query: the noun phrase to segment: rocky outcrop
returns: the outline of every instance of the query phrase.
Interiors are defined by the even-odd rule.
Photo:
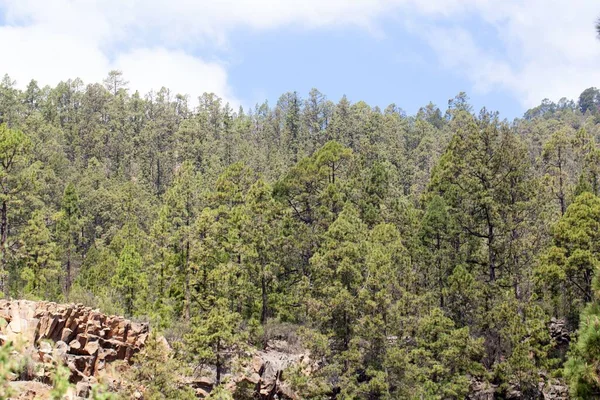
[[[551,337],[558,346],[568,346],[570,342],[571,338],[570,332],[566,326],[566,323],[564,319],[559,319],[552,317],[548,327],[549,332]]]
[[[498,386],[487,382],[476,379],[472,379],[469,393],[466,398],[469,400],[495,400],[501,394],[501,398],[519,400],[531,399],[550,400],[569,400],[569,394],[568,388],[564,383],[557,379],[541,374],[537,392],[536,394],[524,395],[515,385],[511,385],[505,393],[498,393]]]
[[[132,357],[143,346],[148,334],[148,325],[135,323],[118,316],[107,316],[94,309],[78,304],[58,304],[50,302],[37,302],[22,300],[0,300],[0,338],[2,342],[9,341],[23,344],[29,351],[35,361],[43,363],[52,363],[57,358],[64,362],[71,371],[71,380],[83,392],[87,391],[86,383],[90,383],[111,363],[118,360],[130,362]]]
[[[567,385],[557,379],[549,379],[543,382],[540,382],[540,386],[539,389],[542,394],[542,398],[545,400],[567,400],[570,398],[569,394],[569,390]]]
[[[311,370],[311,361],[307,353],[303,352],[289,352],[280,347],[274,346],[265,350],[256,352],[251,361],[242,373],[234,376],[229,388],[232,393],[235,393],[238,387],[253,387],[255,397],[268,400],[273,399],[300,399],[291,389],[285,381],[285,371],[292,366],[301,366],[306,371]]]
[[[21,394],[18,398],[33,398],[48,390],[49,376],[45,375],[56,362],[63,362],[71,371],[71,382],[75,384],[73,398],[87,398],[90,388],[101,374],[104,380],[115,372],[113,367],[107,371],[107,366],[116,361],[131,362],[133,355],[143,347],[148,334],[148,325],[135,323],[118,316],[108,316],[98,311],[79,304],[61,304],[20,300],[0,300],[0,342],[10,341],[21,344],[22,351],[26,351],[42,368],[36,368],[36,382],[15,381],[13,385]],[[300,399],[285,382],[284,371],[291,366],[299,365],[306,371],[311,370],[311,360],[305,351],[296,349],[292,350],[282,341],[271,341],[267,349],[250,353],[241,371],[227,374],[227,387],[233,393],[248,392],[253,398],[268,399]],[[208,376],[181,378],[184,382],[194,388],[199,398],[208,396],[215,384],[214,379],[209,370]],[[120,385],[119,377],[115,376],[115,387]],[[117,369],[122,368],[123,364],[118,364]]]
[[[290,387],[286,381],[286,375],[291,367],[300,367],[303,373],[310,374],[316,367],[315,363],[311,360],[307,351],[303,349],[292,349],[283,341],[270,341],[266,349],[250,353],[243,364],[241,370],[235,373],[226,373],[224,379],[227,390],[233,394],[235,398],[250,398],[266,400],[276,399],[299,400],[300,398]],[[184,383],[194,388],[198,397],[203,398],[209,395],[215,384],[214,371],[204,371],[204,375],[196,377],[185,377]]]
[[[467,400],[494,400],[497,386],[481,380],[476,379],[472,379],[470,386],[469,394],[467,396]]]

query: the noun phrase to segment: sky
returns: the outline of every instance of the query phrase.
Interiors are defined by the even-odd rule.
[[[444,110],[448,100],[461,91],[467,92],[475,108],[487,107],[510,119],[517,117],[546,98],[556,101],[563,97],[575,100],[586,87],[600,86],[600,43],[593,25],[600,14],[600,2],[595,0],[213,0],[0,0],[0,75],[7,73],[22,88],[33,78],[41,85],[54,85],[63,80],[79,77],[87,83],[101,82],[111,69],[122,70],[130,89],[145,93],[166,86],[175,92],[189,95],[191,104],[204,92],[214,92],[234,106],[251,107],[266,100],[273,106],[281,94],[294,90],[306,97],[311,88],[316,88],[336,103],[344,94],[353,102],[363,100],[373,106],[385,107],[392,103],[412,114],[431,101]]]

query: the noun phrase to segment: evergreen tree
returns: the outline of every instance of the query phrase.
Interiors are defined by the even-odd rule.
[[[435,194],[428,203],[426,211],[422,221],[421,234],[421,238],[423,245],[423,249],[424,265],[428,265],[432,267],[423,271],[424,275],[423,280],[425,287],[430,290],[434,290],[439,300],[439,307],[443,309],[445,305],[444,297],[446,290],[446,279],[451,273],[452,266],[456,263],[455,256],[456,256],[452,242],[454,223],[448,213],[446,205],[442,197]]]
[[[145,278],[143,270],[143,262],[141,256],[136,250],[134,245],[129,244],[124,247],[120,255],[115,273],[112,280],[112,284],[120,293],[123,300],[124,308],[128,315],[132,315],[134,310],[134,305],[139,294],[139,290],[143,290]]]
[[[60,280],[61,274],[61,263],[59,257],[58,247],[48,226],[50,219],[42,210],[35,211],[32,217],[23,231],[22,236],[22,248],[20,251],[24,261],[24,267],[21,271],[21,278],[25,281],[24,294],[44,299],[57,299],[59,294],[59,285],[57,284]]]
[[[159,296],[162,297],[183,295],[183,306],[181,312],[187,321],[190,317],[192,271],[190,263],[190,249],[193,231],[193,226],[198,210],[198,177],[191,162],[186,162],[180,167],[174,182],[165,195],[165,201],[153,230],[161,248],[162,258],[159,262]]]
[[[469,391],[469,378],[473,376],[483,376],[484,370],[479,362],[483,349],[482,339],[475,339],[470,336],[468,328],[456,328],[452,320],[446,317],[439,308],[435,308],[421,319],[415,333],[415,344],[413,348],[405,349],[398,347],[390,351],[386,363],[391,382],[399,398],[430,398],[434,399],[455,398],[463,398]]]
[[[201,316],[194,319],[192,331],[184,338],[190,350],[189,353],[193,363],[199,366],[214,366],[216,369],[216,385],[221,385],[223,372],[230,367],[230,363],[235,355],[241,355],[245,347],[245,338],[239,327],[241,320],[239,314],[229,311],[227,306],[224,301],[219,300],[206,315]]]
[[[32,179],[28,175],[29,156],[31,143],[28,137],[20,131],[15,129],[11,129],[4,123],[0,123],[0,292],[7,297],[9,286],[8,263],[11,254],[12,246],[9,240],[9,233],[11,229],[10,213],[13,206],[18,206],[20,198],[27,188]]]
[[[42,88],[33,80],[23,91],[7,76],[0,84],[0,245],[3,295],[44,299],[77,301],[114,313],[127,313],[184,338],[200,352],[176,362],[220,366],[220,381],[224,381],[247,341],[269,347],[281,329],[291,342],[296,332],[319,365],[308,377],[297,367],[288,378],[302,398],[464,398],[470,376],[494,385],[496,396],[538,397],[540,379],[561,374],[563,348],[549,340],[547,325],[551,317],[566,318],[569,330],[580,326],[581,351],[572,346],[568,374],[575,396],[594,396],[593,308],[595,292],[599,159],[597,89],[584,90],[578,103],[563,98],[556,103],[546,99],[510,124],[484,109],[476,116],[463,92],[450,101],[445,115],[431,102],[410,116],[393,104],[382,110],[363,101],[352,103],[344,96],[336,105],[315,89],[303,100],[299,93],[285,93],[274,108],[267,103],[235,111],[215,94],[202,94],[198,103],[166,88],[146,94],[130,93],[120,71],[112,71],[104,83],[72,79]],[[178,379],[162,370],[154,379],[149,366],[143,383],[156,398],[183,397]],[[218,385],[211,397],[242,396]],[[174,359],[145,355],[171,369]]]
[[[82,223],[79,198],[74,185],[71,183],[66,186],[61,205],[61,210],[57,216],[58,222],[57,227],[59,235],[61,239],[62,254],[65,274],[64,289],[67,296],[70,291],[73,279],[74,268],[77,255],[77,249],[80,244],[81,238],[81,223]]]
[[[550,183],[550,187],[559,204],[561,216],[565,214],[567,207],[567,185],[569,162],[571,155],[570,151],[571,145],[566,132],[562,130],[554,134],[544,147],[543,155],[543,159],[546,166],[547,176]]]
[[[599,242],[600,206],[600,199],[587,191],[579,195],[569,207],[564,215],[553,228],[553,244],[542,257],[542,261],[537,271],[538,282],[544,293],[551,296],[554,312],[560,316],[566,316],[577,326],[577,316],[580,309],[593,298],[592,282],[600,254]]]
[[[145,343],[144,349],[135,356],[135,362],[129,374],[129,378],[132,383],[126,390],[126,394],[132,395],[141,387],[144,391],[144,399],[157,400],[178,399],[187,400],[191,400],[196,398],[195,394],[192,389],[178,382],[183,371],[180,362],[174,358],[165,345],[164,337],[161,339],[155,331],[152,331]]]

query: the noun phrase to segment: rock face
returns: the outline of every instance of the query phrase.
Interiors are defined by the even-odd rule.
[[[225,387],[236,398],[249,398],[265,400],[281,399],[296,400],[301,399],[289,386],[286,380],[287,368],[292,367],[300,367],[305,374],[310,374],[316,367],[316,363],[310,359],[309,353],[302,349],[291,349],[282,341],[270,341],[266,350],[252,351],[239,371],[233,373],[229,372],[224,375],[227,382]],[[206,398],[215,386],[215,375],[213,371],[205,375],[194,377],[187,377],[182,381],[194,389],[198,398]]]
[[[131,362],[131,357],[144,346],[149,330],[148,324],[137,324],[118,316],[109,316],[79,304],[61,304],[20,300],[0,300],[0,342],[11,341],[22,346],[36,363],[47,366],[61,360],[71,369],[72,398],[87,398],[91,387],[101,375],[112,380],[113,368],[107,370],[107,366],[115,361]],[[292,351],[274,340],[268,349],[251,353],[244,369],[234,374],[228,373],[229,379],[228,389],[233,393],[249,391],[255,399],[300,399],[288,387],[284,379],[284,370],[292,365],[300,365],[309,370],[311,361],[307,353]],[[42,394],[49,391],[49,380],[42,367],[38,373],[37,382],[21,381],[12,383],[21,394],[20,399],[43,398]],[[199,398],[206,397],[214,387],[214,376],[192,378],[182,376],[183,381],[195,389]]]
[[[132,356],[143,346],[148,334],[148,324],[136,324],[119,316],[107,316],[97,311],[79,304],[58,304],[50,302],[37,302],[22,300],[0,300],[0,332],[2,341],[11,341],[24,344],[32,353],[35,361],[46,363],[57,357],[63,360],[71,370],[71,382],[76,383],[91,382],[110,363],[117,360],[130,361]]]
[[[232,393],[236,392],[237,387],[252,387],[256,398],[264,399],[268,400],[273,399],[300,399],[289,387],[285,381],[284,371],[289,367],[294,366],[301,366],[308,371],[311,367],[311,361],[307,353],[294,353],[275,348],[268,348],[270,349],[256,352],[251,361],[243,373],[234,376],[229,389]]]
[[[566,323],[564,319],[558,319],[553,316],[548,327],[550,335],[555,342],[558,346],[568,346],[571,340],[571,336],[569,331],[566,326]]]

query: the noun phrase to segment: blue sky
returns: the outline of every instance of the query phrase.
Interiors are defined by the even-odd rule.
[[[206,91],[215,92],[231,103],[248,107],[267,99],[273,105],[285,91],[297,91],[304,97],[314,86],[335,102],[345,93],[351,101],[365,100],[369,105],[384,107],[393,102],[411,115],[431,100],[444,110],[448,100],[461,91],[467,91],[475,108],[485,106],[512,120],[543,99],[575,98],[587,87],[600,85],[600,42],[596,39],[593,26],[600,9],[598,0],[431,0],[424,2],[415,0],[234,0],[0,0],[0,54],[11,54],[0,59],[0,73],[7,73],[23,86],[33,77],[43,84],[54,85],[64,79],[80,77],[87,83],[101,81],[110,69],[123,70],[131,89],[146,92],[164,85],[176,92],[189,94],[193,105],[196,97]]]
[[[421,107],[432,101],[444,110],[448,100],[461,91],[467,91],[474,105],[500,110],[508,117],[522,116],[522,107],[513,95],[503,90],[497,90],[486,93],[476,93],[468,80],[455,71],[440,65],[435,52],[423,41],[393,22],[382,24],[386,36],[376,38],[368,32],[347,28],[334,31],[320,30],[307,32],[296,29],[282,29],[277,35],[261,33],[239,33],[231,37],[232,61],[230,68],[230,80],[238,96],[251,104],[266,99],[271,103],[281,94],[287,91],[297,91],[305,96],[314,86],[336,103],[345,93],[351,101],[365,100],[370,105],[384,108],[392,102],[412,115]]]

